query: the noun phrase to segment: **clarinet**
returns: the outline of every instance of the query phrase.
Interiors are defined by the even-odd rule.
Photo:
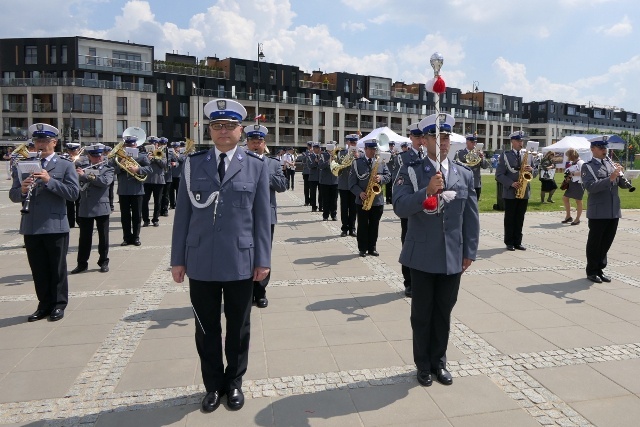
[[[624,175],[622,171],[621,170],[618,176],[621,184],[620,187],[624,189],[628,189],[630,193],[631,192],[634,192],[636,189],[632,184]],[[616,168],[615,165],[609,156],[606,156],[605,159],[615,171]]]
[[[31,183],[28,188],[27,193],[23,207],[20,212],[24,215],[30,213],[30,207],[29,207],[32,194],[34,189],[38,183],[39,179],[35,178]],[[40,160],[42,152],[42,150],[39,150],[36,157],[36,160]],[[33,177],[33,174],[31,174],[30,177]]]

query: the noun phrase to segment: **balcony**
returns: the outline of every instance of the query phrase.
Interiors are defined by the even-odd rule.
[[[335,85],[328,83],[323,83],[303,80],[299,80],[299,88],[315,89],[322,90],[328,90],[335,91]]]
[[[78,68],[85,70],[93,70],[113,73],[130,74],[152,76],[154,68],[150,62],[137,61],[87,55],[78,55]]]
[[[410,100],[416,100],[420,99],[418,94],[409,93],[401,91],[393,91],[391,95],[394,99],[395,98]]]
[[[11,126],[3,130],[3,136],[6,136],[20,140],[26,140],[27,138],[28,132],[28,128],[24,127],[15,127]]]
[[[479,102],[477,101],[469,100],[465,99],[461,99],[460,101],[460,105],[463,106],[467,106],[477,108],[479,107]]]
[[[50,103],[34,103],[32,107],[33,109],[33,113],[42,113],[55,112],[56,110],[55,106],[54,106]]]
[[[298,120],[298,124],[301,125],[313,125],[313,121],[312,118],[299,117]]]
[[[402,130],[402,125],[397,123],[391,123],[390,128],[395,131]]]
[[[390,99],[390,97],[391,91],[387,89],[369,89],[369,97],[381,99]]]
[[[364,129],[373,129],[373,122],[365,121],[361,121],[361,128]]]
[[[345,127],[358,128],[357,121],[351,120],[345,120],[344,123]]]
[[[153,92],[153,86],[150,84],[143,84],[124,82],[117,82],[102,80],[63,78],[26,78],[24,79],[0,79],[0,86],[7,87],[15,87],[36,86],[40,87],[45,86],[71,86],[95,88],[108,89],[127,90],[145,92]]]
[[[27,112],[27,103],[10,103],[9,102],[8,107],[6,103],[3,107],[3,111],[8,112]]]

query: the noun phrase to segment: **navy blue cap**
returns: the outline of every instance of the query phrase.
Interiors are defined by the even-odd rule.
[[[364,143],[365,148],[376,148],[378,147],[378,143],[376,139],[372,139],[365,142]]]
[[[589,141],[591,146],[606,147],[608,146],[608,143],[609,135],[602,135],[589,139]]]

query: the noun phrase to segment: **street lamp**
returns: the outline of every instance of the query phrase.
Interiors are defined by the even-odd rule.
[[[198,137],[196,146],[200,146],[201,142],[201,133],[200,135],[201,130],[200,121],[202,120],[202,116],[200,113],[201,102],[200,101],[200,69],[199,65],[200,65],[198,58],[196,58],[197,78],[197,85],[192,82],[192,88],[196,91],[197,97],[197,104],[196,123],[198,130]]]
[[[477,81],[473,81],[473,93],[474,91],[473,98],[474,108],[475,110],[476,98],[476,93],[477,95],[479,89],[478,88],[479,82]],[[474,134],[477,134],[477,115],[479,113],[474,114]]]
[[[257,106],[256,107],[256,117],[259,116],[260,87],[261,78],[260,61],[265,58],[265,56],[263,52],[263,44],[258,42],[257,47],[258,70],[258,81],[256,87]]]

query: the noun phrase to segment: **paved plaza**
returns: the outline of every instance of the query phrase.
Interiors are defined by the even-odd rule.
[[[340,238],[340,222],[324,221],[303,204],[301,174],[294,190],[278,195],[279,212],[273,247],[271,282],[267,291],[269,306],[265,309],[253,308],[249,367],[243,386],[247,400],[243,409],[234,413],[222,405],[211,415],[199,411],[204,390],[194,340],[194,322],[187,286],[173,283],[168,266],[173,216],[161,218],[160,227],[142,228],[140,247],[119,247],[122,236],[118,208],[111,217],[110,273],[98,273],[96,235],[89,271],[69,277],[70,301],[63,321],[26,323],[26,317],[36,309],[34,287],[19,231],[20,207],[8,201],[9,180],[0,184],[0,426],[295,426],[564,426],[637,426],[640,422],[640,211],[625,211],[608,262],[612,283],[595,284],[585,279],[586,219],[578,226],[560,224],[564,212],[527,214],[524,241],[527,251],[506,252],[502,240],[502,213],[482,214],[479,258],[464,275],[452,326],[448,357],[454,383],[449,387],[436,383],[427,388],[418,385],[412,357],[409,299],[404,298],[398,256],[400,249],[400,221],[386,205],[378,245],[379,257],[359,258],[354,237]],[[76,266],[78,228],[71,230],[68,269]]]

